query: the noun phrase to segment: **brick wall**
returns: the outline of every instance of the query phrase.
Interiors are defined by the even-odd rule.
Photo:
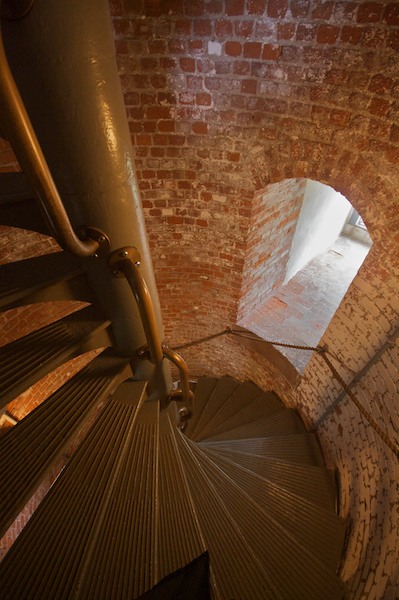
[[[289,179],[277,184],[269,185],[265,191],[256,193],[254,197],[250,225],[247,240],[247,249],[245,261],[239,313],[238,320],[243,319],[249,313],[262,304],[272,291],[280,286],[285,278],[288,260],[297,223],[302,204],[306,186],[306,180]]]

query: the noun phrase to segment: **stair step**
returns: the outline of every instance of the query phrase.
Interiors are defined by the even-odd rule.
[[[228,418],[220,425],[212,428],[212,438],[217,434],[232,430],[244,424],[246,424],[266,418],[280,411],[285,410],[285,407],[279,398],[272,392],[265,392],[258,396],[239,410],[229,418]]]
[[[186,428],[186,435],[192,437],[193,432],[207,402],[214,389],[218,382],[218,378],[204,377],[199,378],[199,379],[195,389],[195,395],[193,405],[193,416],[189,421]]]
[[[167,411],[163,411],[160,418],[159,447],[159,480],[158,484],[159,506],[158,561],[158,575],[160,579],[186,565],[205,551],[206,547],[199,528],[193,504],[176,442],[174,430],[175,428]]]
[[[285,409],[269,416],[240,426],[216,435],[210,434],[208,438],[215,441],[219,440],[244,439],[252,437],[267,436],[278,436],[286,434],[303,433],[305,430],[304,426],[296,411],[292,409]]]
[[[313,434],[307,433],[290,435],[251,438],[216,441],[210,440],[202,441],[201,445],[214,449],[238,451],[259,456],[296,463],[323,466],[323,460],[317,440]]]
[[[132,375],[126,360],[113,356],[112,350],[108,350],[98,357],[10,430],[0,438],[0,454],[3,458],[0,465],[0,538],[8,528],[37,488],[42,478],[61,454],[64,448],[95,408],[112,393],[123,379]]]
[[[23,173],[0,173],[0,224],[34,231],[48,235],[50,235],[50,230],[40,210],[33,193]]]
[[[82,353],[98,348],[111,346],[109,327],[111,322],[103,320],[99,312],[92,307],[87,307],[39,330],[0,348],[0,386],[2,390],[0,398],[0,408],[4,407],[12,400],[57,367]]]
[[[252,497],[253,492],[251,488],[251,496],[238,485],[198,448],[190,441],[191,449],[197,462],[223,503],[226,511],[236,523],[256,558],[263,567],[271,581],[271,585],[280,591],[285,600],[325,600],[337,600],[342,598],[343,590],[342,584],[331,568],[304,545],[305,538],[294,536],[290,529],[291,523],[286,522],[287,529],[273,518],[269,505],[265,511]],[[238,570],[242,568],[239,562],[234,566]],[[241,571],[241,576],[246,579],[247,574]],[[311,528],[311,520],[306,525]],[[253,597],[249,595],[243,597]]]
[[[150,470],[143,470],[139,476],[127,458],[135,449],[139,464],[147,468],[145,445],[140,449],[134,439],[143,440],[135,425],[138,411],[143,401],[146,386],[141,382],[129,382],[121,385],[114,397],[106,405],[91,429],[0,565],[0,588],[4,597],[19,598],[63,599],[97,597],[96,595],[85,595],[80,585],[91,586],[98,576],[98,572],[92,568],[95,551],[100,551],[106,565],[104,572],[110,585],[115,584],[114,576],[119,574],[109,569],[116,564],[120,567],[123,559],[135,563],[130,559],[136,548],[133,544],[138,532],[133,533],[131,525],[133,513],[129,490],[121,490],[125,482],[128,488],[136,481],[145,489]],[[125,504],[124,511],[111,510],[123,492]],[[143,503],[143,524],[144,530],[150,520],[146,499]],[[109,532],[111,541],[99,533],[104,528]],[[119,581],[116,589],[122,589],[125,582]],[[121,569],[131,577],[132,570]],[[149,485],[147,498],[152,497]],[[144,553],[143,560],[148,557],[148,553]],[[151,435],[148,442],[154,443]]]
[[[224,423],[226,419],[230,418],[255,398],[263,394],[263,392],[257,385],[252,382],[244,382],[234,389],[234,390],[226,399],[225,394],[220,392],[217,398],[211,398],[210,403],[218,402],[217,410],[213,411],[212,415],[201,431],[198,431],[196,438],[197,440],[209,438],[214,429]]]
[[[157,487],[158,475],[159,439],[159,403],[155,401],[143,403],[129,436],[124,439],[125,450],[110,498],[99,524],[97,535],[92,536],[90,553],[80,577],[84,581],[76,598],[80,600],[91,598],[98,600],[112,600],[116,597],[122,600],[130,600],[152,588],[159,579],[157,566],[158,514],[158,491]],[[131,405],[130,395],[121,390],[125,397],[124,403]],[[123,562],[130,567],[123,568]]]
[[[211,451],[201,450],[205,455],[237,485],[263,510],[273,519],[281,525],[303,545],[327,564],[331,569],[335,570],[340,560],[346,527],[344,520],[335,514],[334,507],[325,508],[308,500],[300,493],[292,492],[286,489],[277,482],[270,481],[267,477],[256,474]],[[318,480],[309,484],[315,486]],[[305,487],[301,484],[301,488]]]
[[[331,473],[324,468],[311,465],[305,465],[298,463],[286,462],[259,456],[238,452],[222,450],[212,450],[212,452],[252,472],[257,475],[261,476],[291,492],[299,495],[311,502],[329,510],[335,510],[336,504],[335,490],[331,476]]]
[[[185,434],[192,439],[196,439],[198,438],[197,434],[204,428],[214,415],[240,384],[239,382],[232,378],[227,376],[224,376],[217,380],[217,384],[213,389],[197,418],[195,427],[189,432]]]
[[[0,310],[8,310],[17,306],[41,302],[59,300],[79,300],[92,302],[93,298],[88,286],[85,276],[72,256],[63,252],[59,252],[12,263],[0,265]]]
[[[199,524],[204,536],[211,558],[211,566],[217,585],[214,595],[222,599],[242,598],[248,600],[261,598],[265,600],[284,600],[284,596],[279,592],[278,587],[274,587],[263,566],[259,561],[241,531],[239,524],[232,518],[220,496],[208,478],[207,473],[198,462],[190,442],[182,435],[177,433],[177,442],[188,482],[194,502]]]

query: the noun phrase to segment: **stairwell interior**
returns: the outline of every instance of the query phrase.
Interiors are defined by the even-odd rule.
[[[314,355],[302,379],[292,382],[280,375],[275,363],[228,336],[185,350],[192,378],[193,406],[181,413],[182,394],[173,394],[167,359],[154,366],[139,308],[125,280],[117,281],[106,256],[80,258],[61,247],[34,200],[38,190],[28,171],[20,172],[19,147],[2,120],[4,166],[0,175],[1,261],[1,406],[10,426],[2,428],[0,476],[3,559],[0,566],[1,598],[267,598],[274,599],[379,597],[394,598],[398,584],[395,566],[396,531],[387,509],[374,515],[382,536],[373,536],[373,507],[369,507],[370,524],[349,520],[364,497],[344,441],[359,435],[365,447],[375,446],[374,460],[359,452],[360,470],[375,476],[373,497],[396,498],[391,476],[397,466],[390,452],[345,399],[315,432],[313,427],[338,396],[337,385]],[[164,262],[180,249],[179,260],[190,269],[194,262],[178,244],[165,259],[167,236],[154,253],[155,276],[159,284],[159,299],[149,253],[160,230],[156,220],[146,240],[130,144],[121,91],[110,90],[97,69],[114,70],[113,81],[118,79],[113,56],[107,54],[114,41],[107,3],[103,2],[97,21],[80,17],[94,14],[93,2],[86,0],[79,13],[64,7],[70,29],[60,26],[58,5],[53,2],[44,16],[35,4],[15,20],[2,23],[8,54],[59,189],[74,227],[93,226],[110,234],[110,254],[140,245],[141,268],[153,298],[156,321],[163,310],[170,349],[196,337],[213,300],[215,308],[202,332],[213,333],[217,324],[231,324],[216,313],[223,304],[223,280],[217,294],[209,282],[213,269],[207,264],[194,275],[195,303],[187,304],[188,277],[171,268],[172,283],[168,283]],[[380,317],[381,296],[365,301],[364,321],[380,323],[366,336],[355,327],[340,329],[341,312],[322,338],[337,353],[348,382],[356,376],[358,348],[368,348],[361,366],[367,365],[369,396],[361,388],[360,396],[369,411],[373,400],[382,416],[385,402],[392,417],[383,430],[391,441],[396,435],[395,331],[396,263],[375,229],[376,239],[364,278],[357,278],[342,302],[355,309],[359,296],[371,297],[372,275],[384,288],[390,308]],[[60,98],[66,84],[55,76],[61,61],[55,58],[48,84],[55,94],[43,119],[40,93],[30,89],[36,57],[48,57],[47,37],[32,59],[18,63],[18,53],[25,53],[28,36],[36,47],[38,31],[52,26],[51,42],[64,34],[70,50],[64,76],[71,79],[70,98]],[[81,117],[75,115],[85,71],[78,75],[73,52],[75,45],[89,60],[88,88],[94,83],[101,117],[88,122],[96,104],[87,100]],[[69,144],[67,126],[64,145],[52,132],[52,117],[81,129],[78,146]],[[134,207],[135,223],[119,217],[118,193],[122,203]],[[136,157],[144,204],[148,201],[140,151]],[[117,2],[113,7],[115,32],[126,16]],[[383,574],[370,547],[375,543],[387,566]],[[86,28],[101,35],[93,47],[87,48]],[[181,304],[168,294],[178,282],[182,290]],[[233,25],[235,16],[227,2],[224,17]],[[76,146],[87,160],[71,163]],[[83,141],[89,128],[97,133],[86,148]],[[194,23],[201,21],[185,6],[183,15]],[[345,366],[341,357],[349,343],[353,347]],[[102,173],[88,151],[90,143],[93,156],[104,161]],[[384,273],[377,271],[380,256],[387,256]],[[262,22],[277,18],[269,5]],[[248,23],[254,3],[244,3]],[[200,581],[193,574],[195,568],[205,571]],[[379,455],[384,474],[376,476]],[[218,41],[207,53],[219,52]],[[136,16],[124,7],[133,24]],[[67,56],[61,40],[60,57]],[[219,188],[220,208],[225,191]],[[362,553],[355,543],[363,538]],[[147,15],[153,25],[158,15]]]

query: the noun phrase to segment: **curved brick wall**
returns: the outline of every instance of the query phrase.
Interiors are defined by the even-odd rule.
[[[345,195],[363,218],[375,243],[322,339],[343,364],[335,362],[345,380],[349,383],[389,338],[392,342],[353,388],[361,403],[392,441],[398,443],[399,356],[397,339],[390,338],[398,324],[399,214],[397,197],[399,146],[398,96],[399,2],[267,0],[111,0],[120,73],[131,131],[168,340],[173,344],[216,332],[235,322],[242,283],[251,213],[255,198],[272,183],[307,178],[323,182]],[[348,585],[347,598],[389,599],[399,597],[396,560],[399,552],[397,516],[398,461],[349,399],[344,398],[329,416],[322,416],[340,394],[340,387],[317,356],[313,357],[297,389],[291,389],[274,367],[230,338],[222,338],[182,353],[188,358],[192,374],[231,373],[277,389],[288,404],[298,408],[310,429],[315,425],[329,464],[338,468],[341,485],[340,511],[352,521],[342,576]],[[287,242],[282,235],[276,238],[272,261]],[[5,143],[0,148],[8,168],[12,168],[12,158]],[[298,207],[285,207],[288,220]],[[272,267],[265,255],[265,269]]]
[[[129,2],[112,2],[119,64],[154,259],[168,337],[173,344],[212,333],[235,321],[241,288],[250,216],[254,198],[269,185],[286,179],[309,178],[328,184],[348,198],[364,219],[375,244],[321,341],[348,367],[339,369],[348,383],[383,344],[398,322],[398,163],[399,155],[398,92],[399,2],[279,0],[220,0]],[[353,520],[342,576],[348,584],[348,598],[394,598],[398,596],[395,560],[399,550],[396,511],[397,460],[351,403],[344,399],[335,411],[317,429],[330,464],[339,468],[341,483],[341,512]],[[224,338],[185,352],[194,373],[235,373],[278,388],[289,404],[298,407],[311,428],[341,392],[317,357],[313,358],[299,387],[290,393],[269,364],[230,339]],[[397,444],[398,440],[398,348],[395,342],[354,388],[362,404]],[[281,234],[269,259],[265,248],[264,269],[272,271],[274,258],[285,249],[286,237]],[[297,207],[294,202],[285,208],[288,223]]]

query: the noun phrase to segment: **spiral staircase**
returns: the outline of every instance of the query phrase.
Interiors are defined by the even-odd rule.
[[[115,355],[107,324],[91,306],[1,348],[2,405],[66,359],[88,348],[110,346],[0,439],[1,465],[0,485],[2,534],[14,520],[48,470],[97,405],[104,404],[99,415],[0,566],[0,598],[85,598],[134,599],[208,550],[210,558],[210,596],[219,599],[337,599],[343,596],[343,587],[335,573],[341,557],[346,524],[335,512],[336,502],[333,475],[325,469],[316,438],[307,432],[296,412],[286,408],[273,392],[264,392],[252,382],[241,383],[229,377],[200,377],[195,389],[195,412],[184,433],[177,427],[175,402],[162,410],[159,402],[146,399],[146,382],[134,381],[128,361]],[[2,308],[32,300],[32,293],[42,296],[44,290],[81,277],[64,252],[1,266]],[[15,274],[36,272],[38,264],[47,275],[37,279],[34,292],[24,277]],[[159,595],[163,598],[196,598],[194,591],[187,587],[184,595]]]
[[[184,600],[329,600],[342,598],[345,592],[337,574],[344,545],[345,523],[337,514],[334,474],[325,469],[317,439],[306,431],[298,413],[285,407],[273,391],[262,391],[253,381],[240,382],[230,377],[201,377],[194,385],[193,417],[184,426],[178,396],[170,393],[170,372],[164,366],[165,358],[173,359],[186,376],[173,351],[158,344],[151,327],[162,325],[156,305],[152,321],[144,313],[139,288],[158,302],[136,185],[130,141],[116,67],[107,3],[96,0],[67,1],[60,12],[58,0],[30,3],[5,28],[12,54],[16,54],[16,69],[73,227],[90,233],[86,249],[67,221],[73,248],[85,251],[78,256],[68,249],[0,265],[0,310],[12,312],[39,302],[82,301],[80,309],[43,327],[32,320],[28,334],[0,348],[0,411],[20,394],[68,361],[89,351],[98,352],[94,359],[0,438],[0,525],[2,537],[36,492],[41,482],[67,452],[69,460],[0,565],[0,599]],[[65,207],[51,204],[58,193],[43,161],[37,167],[38,145],[26,153],[26,140],[35,138],[32,128],[22,137],[18,123],[23,111],[11,104],[3,124],[25,173],[0,173],[0,224],[48,234],[57,232],[54,222]],[[42,97],[51,105],[51,125],[42,116]],[[132,281],[119,280],[125,254],[131,262],[124,275]],[[149,287],[138,277],[139,251]],[[74,146],[87,156],[87,162],[73,160]],[[110,245],[103,254],[92,249],[107,238]],[[43,219],[33,196],[40,198],[47,218]],[[181,382],[182,398],[191,397],[187,386]],[[2,84],[0,94],[4,106],[9,99]],[[7,9],[18,12],[20,6],[7,1]],[[35,53],[27,54],[30,36]],[[105,112],[93,116],[93,106]]]

